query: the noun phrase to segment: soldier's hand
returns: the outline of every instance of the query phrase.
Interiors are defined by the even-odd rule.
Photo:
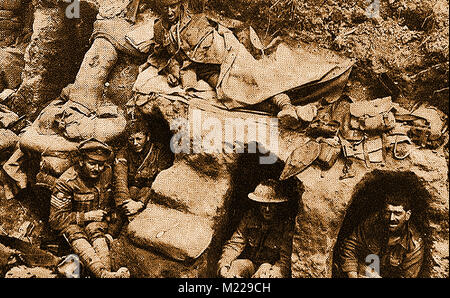
[[[173,74],[169,74],[167,78],[167,80],[168,84],[172,87],[178,86],[179,85],[179,81],[178,78],[176,78]]]
[[[283,278],[282,271],[281,273],[281,268],[279,266],[275,265],[273,265],[269,271],[269,276],[267,277],[272,278]]]
[[[106,215],[106,211],[102,210],[92,210],[94,211],[85,212],[84,215],[85,221],[95,221],[99,222],[103,220],[103,219]]]
[[[123,206],[125,214],[128,216],[135,214],[141,210],[144,206],[143,202],[131,200],[126,200],[128,201],[125,201]]]
[[[255,278],[268,278],[270,274],[269,273],[269,272],[272,267],[272,265],[268,263],[263,263],[258,269],[252,277]]]
[[[231,277],[229,273],[230,267],[231,266],[223,266],[222,268],[221,266],[219,273],[220,277],[225,278],[229,278]]]

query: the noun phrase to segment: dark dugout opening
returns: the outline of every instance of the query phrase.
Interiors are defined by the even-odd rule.
[[[348,208],[335,245],[333,253],[333,277],[343,277],[341,273],[338,269],[340,248],[343,240],[366,218],[383,208],[383,198],[386,193],[395,191],[410,197],[411,200],[412,212],[410,220],[417,228],[423,237],[425,249],[424,259],[419,277],[428,277],[432,265],[432,261],[430,252],[431,242],[429,228],[427,224],[429,216],[428,211],[428,206],[431,196],[425,188],[419,178],[412,172],[398,172],[376,170],[366,175],[356,186],[353,195],[352,202]]]
[[[300,182],[294,177],[284,181],[278,181],[280,175],[284,167],[284,162],[278,159],[272,164],[260,164],[260,156],[268,156],[268,153],[264,154],[258,153],[248,153],[248,144],[245,149],[245,153],[239,155],[235,166],[232,171],[232,190],[230,203],[227,209],[226,219],[222,229],[218,232],[211,247],[208,264],[210,264],[208,272],[209,276],[217,276],[217,263],[221,256],[222,248],[226,241],[230,239],[232,235],[238,226],[240,221],[247,211],[257,206],[257,204],[248,198],[248,194],[254,191],[257,185],[261,182],[267,179],[273,179],[279,182],[278,192],[290,198],[282,212],[294,221],[298,210],[299,198],[303,188]],[[266,152],[261,148],[261,144],[256,144],[259,151]]]

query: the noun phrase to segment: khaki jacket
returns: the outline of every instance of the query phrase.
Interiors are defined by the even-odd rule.
[[[115,201],[117,206],[121,206],[126,199],[137,199],[146,205],[150,197],[150,192],[151,186],[157,174],[171,165],[171,157],[162,145],[158,143],[148,143],[142,153],[134,153],[130,148],[126,147],[120,150],[117,154],[115,160],[113,177],[114,175]],[[139,189],[137,197],[133,198],[130,192],[131,187]]]
[[[111,182],[112,180],[112,169],[108,165],[95,184],[91,185],[84,179],[80,175],[78,168],[74,166],[65,171],[57,180],[52,193],[49,222],[52,228],[55,230],[64,232],[66,228],[73,224],[84,225],[84,213],[86,212],[100,209],[109,212],[113,206]]]
[[[280,267],[283,277],[289,277],[292,247],[293,225],[293,221],[288,220],[278,221],[268,224],[262,220],[256,210],[251,210],[242,219],[237,229],[232,236],[226,243],[223,248],[222,255],[218,263],[218,268],[228,265],[237,258],[244,259],[250,259],[254,264],[258,266],[265,262]]]
[[[366,257],[372,254],[378,255],[380,262],[380,275],[383,277],[402,277],[413,278],[418,276],[423,262],[424,249],[422,237],[412,223],[408,222],[404,233],[391,245],[387,245],[387,232],[383,227],[381,223],[380,213],[376,213],[368,218],[353,231],[351,235],[344,240],[340,254],[341,268],[343,272],[360,272],[359,268],[364,264],[368,265],[365,261]]]

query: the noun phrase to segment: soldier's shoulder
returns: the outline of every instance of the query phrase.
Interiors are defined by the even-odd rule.
[[[168,150],[167,146],[164,146],[162,143],[158,142],[153,142],[154,150],[162,151],[167,150]]]
[[[206,26],[211,26],[210,20],[208,18],[204,13],[192,13],[190,14],[191,22],[193,22],[195,24]]]
[[[63,173],[58,179],[61,182],[67,182],[72,181],[78,178],[79,174],[75,167],[76,166],[72,166]]]
[[[422,234],[413,223],[408,226],[408,228],[410,235],[410,242],[409,244],[411,249],[414,250],[418,248],[423,246],[423,236]]]

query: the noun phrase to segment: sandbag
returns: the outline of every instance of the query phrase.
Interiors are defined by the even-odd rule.
[[[70,154],[66,152],[54,152],[50,154],[48,153],[43,153],[41,159],[40,166],[40,170],[44,172],[58,177],[73,165],[72,159],[70,158]]]
[[[19,139],[17,135],[11,131],[9,130],[4,129],[0,129],[0,152],[4,150],[10,149],[15,147]]]
[[[20,136],[19,143],[19,147],[25,152],[37,153],[50,152],[71,152],[77,150],[78,142],[71,142],[67,140],[63,137],[55,134],[43,134],[38,131],[36,127],[31,126]]]
[[[13,125],[19,120],[19,116],[15,113],[9,110],[7,107],[0,104],[0,128],[8,128]]]
[[[210,221],[206,218],[178,211],[154,204],[149,204],[146,209],[136,216],[134,220],[128,225],[127,235],[131,241],[140,246],[152,248],[176,260],[182,261],[190,259],[196,259],[206,250],[211,241],[213,234]]]
[[[99,115],[90,113],[89,110],[84,109],[80,109],[80,107],[68,106],[62,112],[56,116],[56,120],[59,124],[59,128],[61,131],[63,136],[70,140],[79,142],[91,138],[95,138],[101,141],[106,142],[110,141],[122,134],[126,125],[126,121],[125,117],[119,114],[117,110],[114,113],[112,108],[108,113]]]
[[[95,138],[104,142],[110,142],[121,136],[125,129],[126,124],[126,120],[124,116],[115,105],[106,103],[99,107],[93,112],[82,104],[72,101],[55,100],[44,109],[35,121],[27,134],[32,134],[21,138],[21,145],[23,141],[25,146],[34,151],[43,152],[49,144],[46,142],[52,142],[52,138],[58,139],[68,146],[56,146],[56,144],[51,144],[52,151],[74,151],[73,143],[80,142],[90,138]]]

